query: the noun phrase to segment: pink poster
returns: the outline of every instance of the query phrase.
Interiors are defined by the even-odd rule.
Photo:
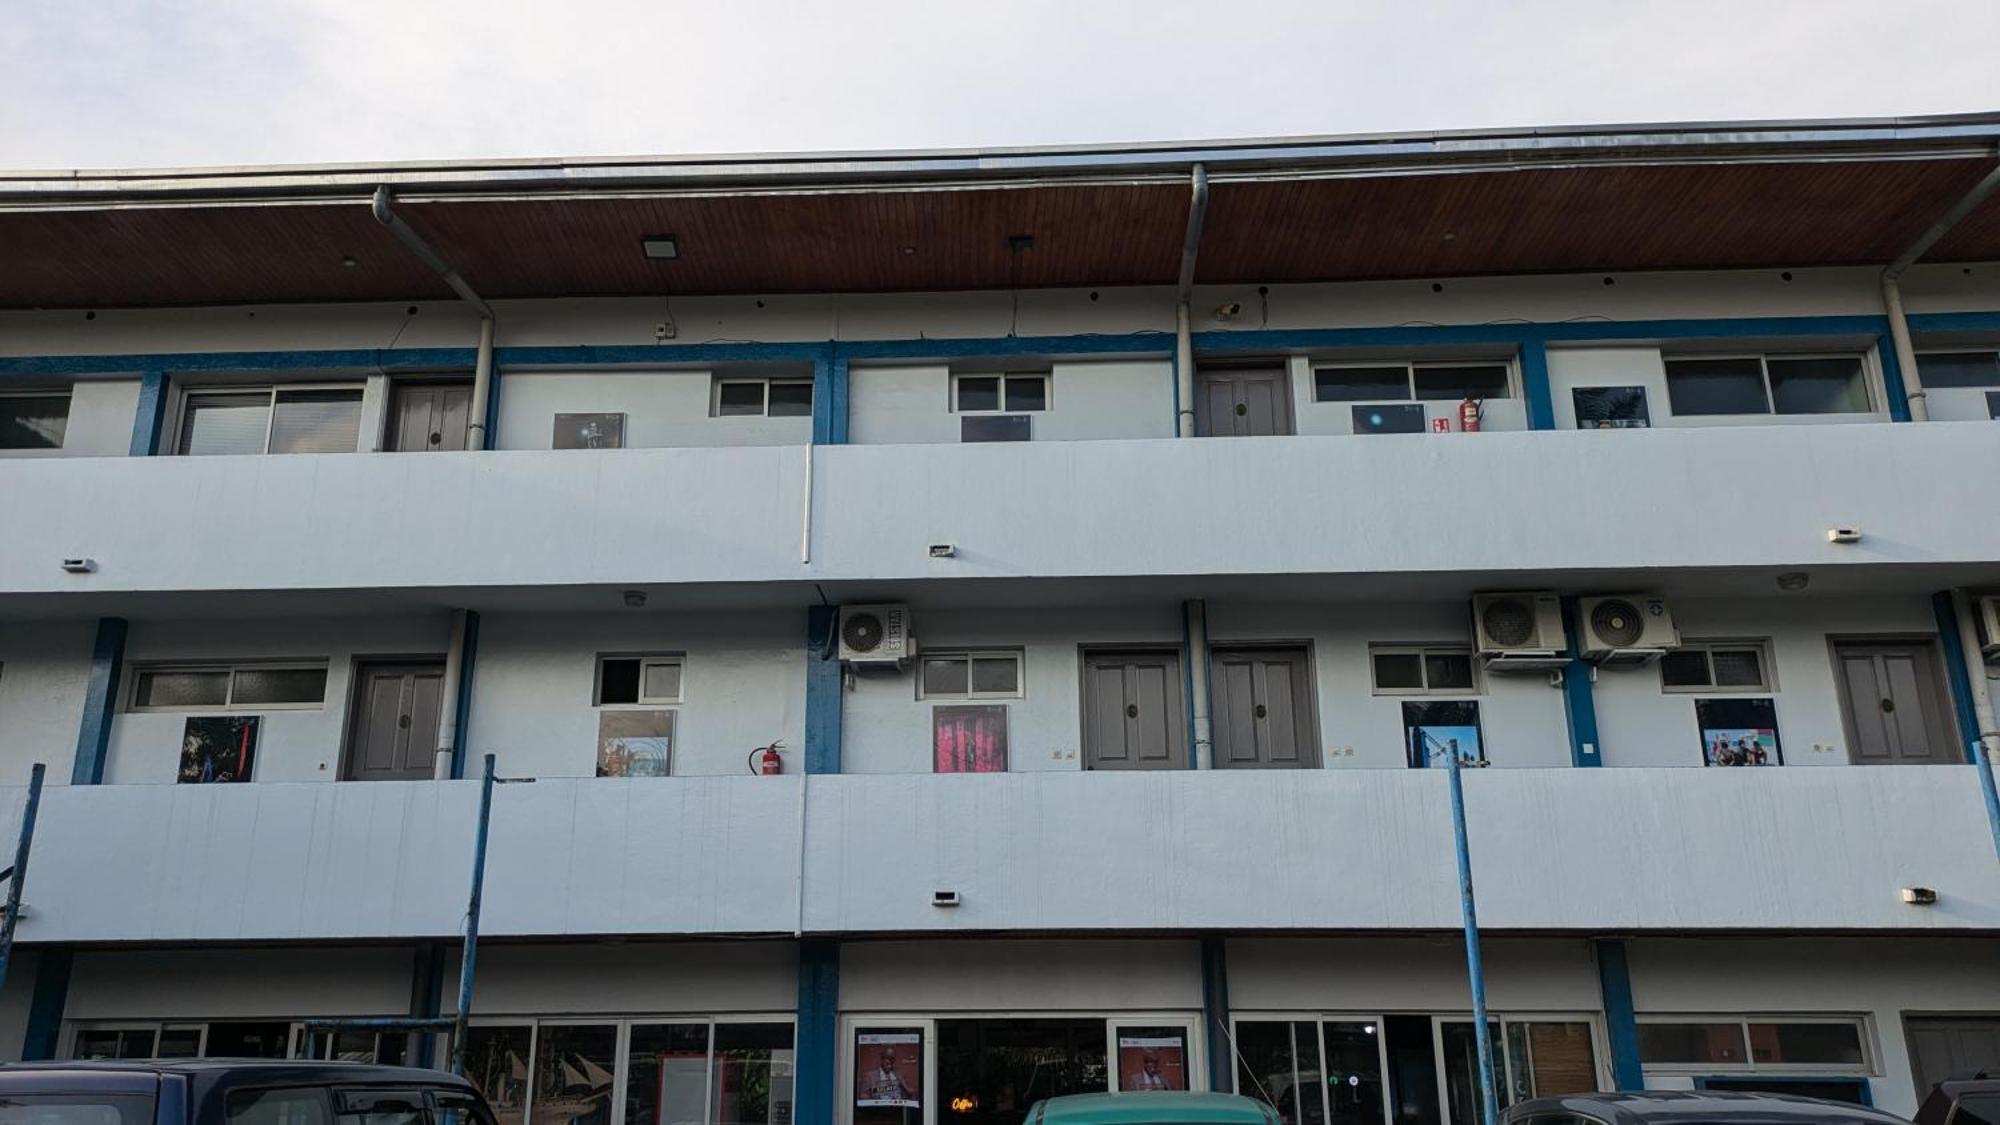
[[[1007,709],[1003,706],[939,706],[934,709],[934,770],[939,773],[976,772],[1007,772]]]

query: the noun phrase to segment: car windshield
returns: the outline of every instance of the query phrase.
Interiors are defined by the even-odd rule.
[[[0,1098],[0,1125],[148,1125],[153,1118],[154,1098],[141,1094],[94,1095],[68,1093],[40,1095],[11,1094]]]

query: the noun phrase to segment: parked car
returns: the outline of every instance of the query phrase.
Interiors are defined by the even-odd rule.
[[[1281,1125],[1276,1111],[1262,1101],[1236,1094],[1185,1092],[1133,1092],[1069,1095],[1046,1099],[1031,1106],[1023,1125]]]
[[[1920,1106],[1915,1119],[1918,1125],[2000,1125],[2000,1070],[1983,1070],[1955,1075],[1938,1084]]]
[[[1503,1125],[1736,1125],[1910,1125],[1905,1119],[1870,1107],[1783,1094],[1711,1091],[1637,1091],[1543,1097],[1516,1103],[1502,1114]]]
[[[356,1063],[241,1059],[192,1059],[25,1063],[0,1066],[0,1125],[461,1125],[496,1125],[492,1114],[478,1090],[464,1079],[439,1071]]]

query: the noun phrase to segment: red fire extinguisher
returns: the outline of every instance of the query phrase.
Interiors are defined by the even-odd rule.
[[[1469,398],[1462,401],[1459,408],[1459,420],[1461,433],[1480,433],[1483,408],[1482,400]]]
[[[783,774],[783,760],[779,752],[783,741],[775,741],[770,745],[753,750],[750,754],[751,773],[764,776],[777,776]]]

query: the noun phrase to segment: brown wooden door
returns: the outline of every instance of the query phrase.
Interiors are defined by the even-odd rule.
[[[357,666],[343,777],[350,780],[398,780],[432,778],[441,710],[442,662],[365,663]]]
[[[1838,682],[1850,744],[1850,759],[1858,764],[1927,764],[1965,761],[1964,753],[1958,748],[1946,707],[1934,644],[1926,642],[1852,642],[1835,642],[1834,655]]]

